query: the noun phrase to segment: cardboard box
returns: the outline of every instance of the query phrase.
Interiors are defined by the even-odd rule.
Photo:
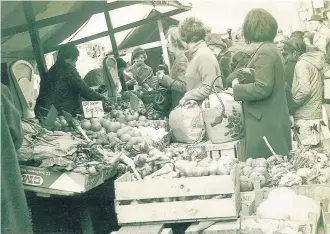
[[[24,185],[40,187],[52,189],[72,192],[81,193],[85,192],[103,183],[104,181],[103,176],[103,172],[93,175],[85,175],[77,173],[71,172],[60,172],[54,171],[47,169],[35,167],[25,166],[20,166],[23,183]]]

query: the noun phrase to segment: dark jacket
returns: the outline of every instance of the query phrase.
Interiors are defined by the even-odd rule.
[[[287,61],[284,66],[285,72],[284,71],[285,83],[285,88],[287,100],[288,107],[289,109],[290,115],[293,115],[293,104],[292,87],[294,72],[295,66],[297,62],[291,61]]]
[[[221,73],[223,77],[223,84],[227,83],[226,82],[226,79],[229,75],[231,72],[231,64],[232,52],[227,50],[223,52],[217,57],[217,58],[221,72]]]
[[[74,115],[82,113],[81,109],[80,96],[88,101],[102,100],[105,98],[100,94],[91,89],[82,79],[77,71],[75,67],[65,62],[57,61],[50,69],[40,83],[40,91],[39,95],[37,99],[35,111],[36,116],[41,117],[45,117],[52,104],[54,105],[56,109],[60,112],[64,110]]]
[[[286,99],[284,77],[284,64],[283,57],[281,56],[274,43],[264,43],[258,50],[252,59],[249,67],[255,69],[255,82],[247,84],[238,84],[234,86],[233,91],[235,100],[243,101],[243,110],[245,122],[245,128],[246,158],[256,158],[260,157],[267,158],[273,154],[270,152],[263,139],[264,135],[277,154],[288,155],[291,149],[291,141],[289,112]]]
[[[1,84],[1,233],[32,233],[32,226],[28,210],[28,208],[22,182],[22,178],[17,158],[16,151],[21,146],[23,138],[20,120],[20,115],[14,105],[12,97],[9,90],[5,85]]]

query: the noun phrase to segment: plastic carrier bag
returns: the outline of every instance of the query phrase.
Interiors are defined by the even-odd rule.
[[[169,124],[172,132],[172,136],[176,142],[191,144],[197,143],[201,141],[205,136],[205,132],[204,123],[202,115],[202,111],[197,102],[193,101],[187,101],[184,105],[180,105],[171,112],[169,116]]]

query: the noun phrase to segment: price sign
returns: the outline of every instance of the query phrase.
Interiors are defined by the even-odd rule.
[[[103,117],[104,115],[104,113],[102,101],[83,101],[82,104],[84,115],[85,118],[92,118]]]

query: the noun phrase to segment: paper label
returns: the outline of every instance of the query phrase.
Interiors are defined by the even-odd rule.
[[[82,104],[84,115],[85,118],[92,118],[103,117],[104,115],[104,113],[102,101],[83,101]]]

